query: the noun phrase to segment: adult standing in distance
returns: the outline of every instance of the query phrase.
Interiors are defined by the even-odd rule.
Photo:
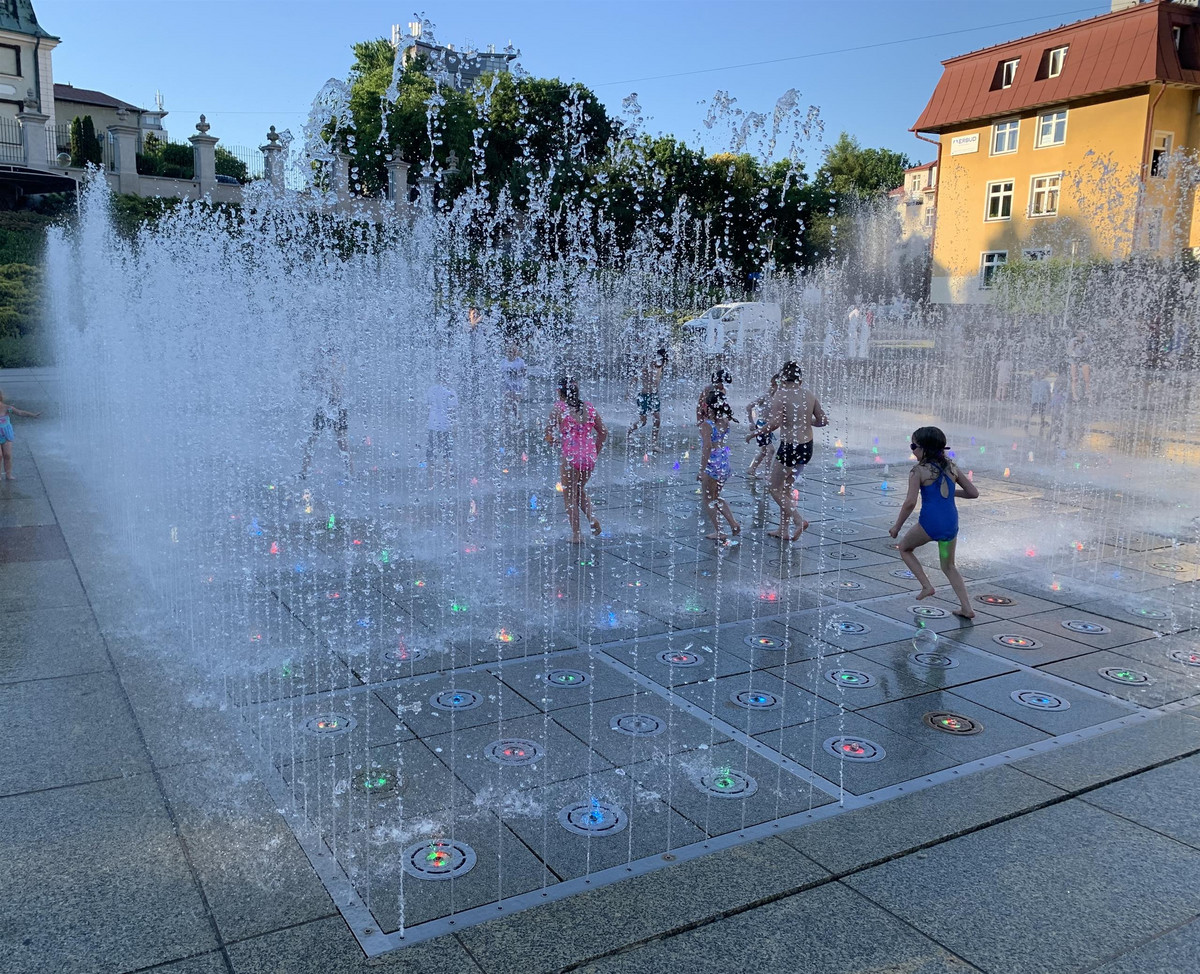
[[[827,426],[828,419],[815,395],[802,386],[802,369],[796,361],[787,361],[780,371],[780,384],[770,403],[766,432],[779,431],[780,441],[769,482],[769,491],[780,508],[780,529],[767,532],[771,536],[786,540],[798,540],[808,523],[799,515],[798,506],[792,496],[795,477],[813,457],[813,428]]]

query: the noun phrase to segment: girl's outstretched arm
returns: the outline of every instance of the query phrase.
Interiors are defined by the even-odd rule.
[[[599,413],[595,413],[594,418],[597,433],[596,446],[597,455],[599,454],[608,437],[608,431]]]
[[[972,481],[955,465],[954,469],[955,481],[959,485],[955,492],[956,497],[967,499],[975,499],[979,497],[979,491]]]
[[[814,396],[813,404],[811,425],[814,427],[824,427],[828,425],[828,418],[818,400]]]
[[[19,416],[27,418],[36,418],[40,417],[41,413],[36,413],[30,412],[20,409],[9,403],[7,405],[9,412],[13,413]]]
[[[909,472],[908,489],[904,502],[898,512],[896,522],[888,532],[892,538],[896,538],[904,524],[915,508],[920,494],[920,465],[914,465]]]
[[[557,408],[552,406],[544,433],[544,438],[547,443],[554,443],[554,431],[560,419]]]

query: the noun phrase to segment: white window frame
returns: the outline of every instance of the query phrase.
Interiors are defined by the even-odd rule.
[[[1183,30],[1182,26],[1177,25],[1172,27],[1172,31],[1173,47],[1177,54],[1180,52]]]
[[[1039,149],[1044,148],[1057,147],[1065,144],[1069,117],[1069,112],[1066,108],[1040,114],[1037,118],[1037,128],[1035,132],[1035,148]],[[1060,115],[1062,116],[1062,138],[1058,141],[1047,141],[1043,140],[1044,120],[1055,119]],[[1052,130],[1057,123],[1051,122]]]
[[[988,181],[985,194],[985,211],[984,218],[985,222],[1003,222],[1011,220],[1013,204],[1013,198],[1015,194],[1015,179],[1001,179]],[[991,216],[991,204],[993,197],[993,187],[1008,186],[1007,193],[1003,191],[995,195],[1001,202],[1006,195],[1008,199],[1008,210],[1007,215]]]
[[[919,193],[923,188],[920,175],[918,174],[911,177],[911,186],[910,191],[913,195]]]
[[[1027,214],[1030,219],[1039,219],[1055,217],[1058,215],[1062,186],[1062,171],[1038,174],[1031,176],[1028,213]],[[1035,213],[1034,202],[1038,191],[1036,187],[1038,180],[1057,179],[1057,185],[1054,189],[1055,199],[1054,211]],[[1040,191],[1046,193],[1051,192],[1048,186]]]
[[[979,289],[990,289],[994,286],[987,272],[991,270],[993,277],[997,268],[1007,265],[1008,250],[1000,251],[986,251],[981,253],[979,276]]]
[[[1017,152],[1019,148],[1020,126],[1020,119],[1009,119],[994,123],[992,127],[990,150],[990,156],[1006,155]],[[1006,141],[1010,141],[1007,136],[1011,135],[1012,148],[1000,150],[996,149],[1000,126],[1006,126]],[[1016,126],[1013,130],[1008,129],[1009,126]]]
[[[1155,130],[1153,133],[1150,164],[1149,171],[1150,175],[1160,178],[1166,178],[1169,167],[1169,159],[1173,150],[1174,132],[1165,130]],[[1162,164],[1155,165],[1155,152],[1163,151]],[[1160,139],[1165,143],[1160,150],[1159,144]]]
[[[928,206],[924,212],[923,221],[925,228],[933,228],[935,221],[935,210],[933,206]]]
[[[1009,88],[1013,85],[1020,61],[1020,57],[1003,61],[1001,65],[1001,88],[1005,89]]]
[[[1048,260],[1052,255],[1052,248],[1048,246],[1043,247],[1027,248],[1022,248],[1022,260],[1029,261],[1039,261]]]
[[[1064,45],[1050,50],[1048,55],[1047,68],[1047,78],[1055,78],[1061,75],[1069,45]]]

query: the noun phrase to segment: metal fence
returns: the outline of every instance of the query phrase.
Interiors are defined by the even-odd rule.
[[[47,158],[51,164],[56,164],[56,158],[61,153],[70,154],[70,123],[62,123],[54,126],[48,126],[46,130],[47,140]]]
[[[217,151],[223,150],[233,156],[246,165],[248,179],[255,179],[263,178],[264,172],[264,162],[262,152],[256,148],[241,146],[228,145],[218,142]]]
[[[101,140],[102,148],[102,166],[105,171],[115,171],[116,167],[116,141],[114,137],[111,133],[105,132]]]
[[[24,163],[24,153],[20,123],[14,118],[0,116],[0,163]]]

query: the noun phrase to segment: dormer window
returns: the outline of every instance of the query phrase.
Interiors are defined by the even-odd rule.
[[[1172,26],[1172,36],[1174,49],[1178,53],[1180,52],[1183,33],[1183,30],[1181,26]]]
[[[1001,66],[1001,79],[1000,87],[1005,89],[1011,87],[1014,82],[1017,69],[1020,58],[1004,61]]]
[[[1063,66],[1068,48],[1066,45],[1058,48],[1051,49],[1048,53],[1047,68],[1047,78],[1053,78],[1058,77],[1062,72]]]

